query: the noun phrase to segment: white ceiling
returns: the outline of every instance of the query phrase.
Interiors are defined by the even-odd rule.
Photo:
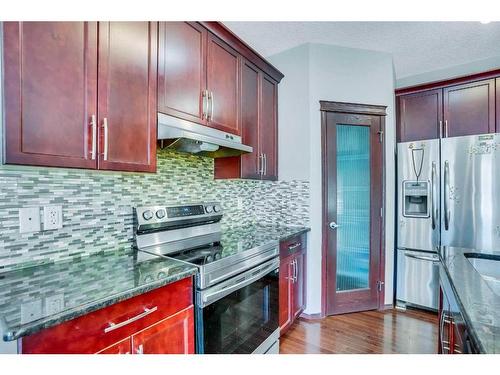
[[[398,79],[405,77],[493,57],[500,56],[500,22],[485,24],[478,22],[224,22],[224,24],[265,57],[308,42],[329,44],[347,47],[389,52],[393,54],[396,75]]]

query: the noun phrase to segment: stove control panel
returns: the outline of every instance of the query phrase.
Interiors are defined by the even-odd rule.
[[[136,207],[134,210],[135,219],[137,224],[137,229],[159,229],[166,225],[171,225],[186,219],[195,219],[201,221],[206,221],[214,219],[214,218],[218,220],[222,217],[222,208],[218,202],[209,202],[205,203],[201,203],[181,205],[153,206]]]

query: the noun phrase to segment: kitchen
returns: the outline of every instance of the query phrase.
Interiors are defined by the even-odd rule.
[[[429,25],[377,23],[371,25],[328,23],[153,21],[131,22],[3,22],[2,27],[2,162],[0,169],[2,228],[0,236],[0,301],[1,353],[90,354],[413,353],[498,353],[500,348],[498,250],[500,238],[496,212],[496,153],[500,138],[500,63],[478,52],[467,61],[485,60],[466,73],[451,70],[433,74],[394,75],[400,65],[411,72],[412,65],[380,47],[366,48],[345,36],[356,29],[359,36],[391,26],[411,34]],[[459,25],[467,36],[499,35],[498,23],[469,22]],[[314,39],[314,31],[341,35],[351,45]],[[431,26],[450,33],[457,31],[442,22]],[[388,338],[384,330],[395,331],[395,338]],[[296,31],[303,40],[287,37]]]

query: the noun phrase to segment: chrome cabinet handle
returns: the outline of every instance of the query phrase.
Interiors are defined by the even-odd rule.
[[[263,154],[264,158],[264,173],[262,174],[267,175],[267,154]]]
[[[261,160],[260,165],[259,173],[261,176],[264,175],[264,155],[262,152],[259,156],[259,157],[260,162]]]
[[[143,354],[144,352],[143,348],[143,344],[141,344],[137,347],[136,352],[136,354]]]
[[[106,116],[103,120],[104,138],[104,145],[103,158],[104,160],[108,160],[108,122]]]
[[[149,309],[148,308],[144,308],[144,312],[141,313],[131,318],[119,323],[115,323],[111,322],[110,321],[109,326],[104,329],[104,333],[107,333],[127,325],[144,317],[158,310],[157,306],[156,306]]]
[[[214,109],[214,96],[212,91],[208,91],[207,89],[207,120],[209,120],[209,121],[213,119]]]
[[[340,226],[338,224],[333,221],[329,223],[330,230],[331,229],[336,229]]]
[[[289,251],[292,251],[297,248],[301,246],[301,243],[299,242],[296,243],[292,245],[289,245],[288,248]]]
[[[436,162],[432,162],[432,172],[431,176],[432,194],[432,204],[431,208],[432,212],[431,214],[432,220],[432,229],[434,230],[436,229],[437,213],[437,205],[436,200],[437,196],[436,183]]]
[[[443,138],[443,123],[441,119],[439,122],[439,138]]]
[[[445,120],[445,125],[444,130],[445,128],[444,132],[446,139],[448,136],[448,120]]]
[[[92,137],[92,146],[91,155],[92,153],[91,159],[94,160],[96,159],[96,138],[97,130],[96,115],[92,115],[91,117]]]
[[[214,115],[214,95],[212,91],[211,94],[211,115],[210,113],[211,119],[213,119]]]
[[[445,160],[444,173],[444,218],[445,230],[449,230],[450,215],[450,211],[448,206],[449,202],[449,188],[450,190],[449,182],[449,162]]]
[[[208,119],[207,113],[208,111],[208,100],[207,98],[208,92],[207,90],[203,90],[202,93],[202,120],[205,119],[209,120]]]
[[[295,270],[294,275],[294,282],[296,283],[298,279],[298,263],[296,258],[294,261],[295,265],[294,270]]]

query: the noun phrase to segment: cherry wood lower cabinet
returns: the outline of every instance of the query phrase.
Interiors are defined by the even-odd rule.
[[[294,322],[297,317],[301,314],[305,307],[305,296],[306,244],[306,235],[302,234],[285,241],[280,244],[280,256],[279,305],[279,322],[281,334],[287,331]]]
[[[194,354],[194,325],[193,286],[191,277],[168,285],[104,308],[25,337],[21,341],[21,353],[56,354],[89,354],[93,353],[112,354],[124,354],[128,353],[137,354],[149,353],[168,354]]]

